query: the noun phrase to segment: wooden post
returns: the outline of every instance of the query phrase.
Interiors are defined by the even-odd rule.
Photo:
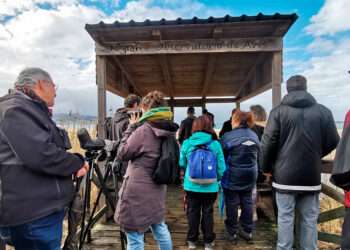
[[[240,102],[236,102],[236,109],[240,109]]]
[[[105,138],[106,136],[105,126],[106,112],[106,95],[107,73],[107,66],[106,68],[107,61],[105,57],[101,56],[96,56],[96,81],[97,85],[98,105],[98,122],[97,133],[99,138]]]
[[[204,98],[202,98],[202,103],[201,101],[202,109],[202,113],[203,111],[206,107],[206,99]]]
[[[274,107],[280,104],[281,100],[281,92],[282,74],[282,52],[276,52],[273,54],[272,65],[272,106]]]

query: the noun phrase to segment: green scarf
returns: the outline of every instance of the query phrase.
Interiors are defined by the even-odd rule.
[[[157,107],[159,108],[155,108],[151,109],[143,114],[139,121],[141,123],[146,121],[163,120],[172,120],[173,116],[173,113],[172,113],[170,108],[168,107]]]

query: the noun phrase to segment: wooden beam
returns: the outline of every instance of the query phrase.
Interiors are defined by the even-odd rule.
[[[242,97],[235,99],[239,102],[242,102],[253,97],[262,93],[270,89],[271,89],[271,83],[269,83],[267,84],[262,86],[258,88],[253,92],[249,94]]]
[[[281,92],[282,74],[283,74],[282,70],[282,52],[276,52],[273,54],[272,63],[272,106],[275,107],[280,104],[282,96],[281,97]]]
[[[342,238],[341,240],[341,236],[337,235],[324,232],[318,232],[318,240],[320,241],[329,242],[327,243],[341,244]]]
[[[326,184],[322,183],[322,193],[337,201],[342,204],[344,200],[344,194],[338,191],[330,186]]]
[[[247,85],[256,72],[256,68],[265,58],[266,53],[260,53],[252,66],[248,72],[245,79],[244,80],[241,84],[240,88],[239,89],[236,94],[237,97],[241,97],[242,94]]]
[[[104,42],[101,44],[96,43],[96,55],[138,55],[161,54],[172,54],[195,53],[214,53],[243,52],[267,52],[282,51],[282,37],[252,37],[250,38],[219,38],[203,39],[181,40],[161,40],[139,41]]]
[[[344,218],[345,214],[345,210],[344,206],[343,206],[323,212],[319,215],[318,220],[318,224],[326,222],[337,219],[342,218]]]
[[[212,77],[215,69],[215,65],[217,60],[217,55],[215,54],[210,54],[208,59],[207,64],[204,81],[203,82],[202,92],[201,94],[203,98],[205,97],[208,89],[211,82]]]
[[[331,174],[333,169],[333,161],[331,160],[322,160],[322,173],[324,173]]]
[[[140,90],[133,80],[131,76],[123,65],[118,57],[115,56],[111,57],[114,62],[115,62],[126,78],[128,82],[129,82],[133,89],[136,94],[140,95],[142,94]]]
[[[188,99],[174,99],[173,102],[175,107],[186,107],[191,106],[202,107],[203,105],[203,103],[233,103],[237,100],[234,98],[209,98],[204,100],[201,98],[190,98]]]
[[[174,88],[173,83],[171,79],[170,69],[168,59],[166,55],[159,55],[158,58],[161,69],[162,70],[163,78],[168,90],[168,94],[170,97],[174,97]]]
[[[98,101],[98,120],[97,133],[99,138],[105,138],[106,136],[105,126],[106,112],[106,96],[107,74],[107,61],[106,57],[98,56],[96,56],[96,77]]]

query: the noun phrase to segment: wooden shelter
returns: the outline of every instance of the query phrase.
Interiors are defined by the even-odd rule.
[[[104,122],[106,115],[106,89],[122,97],[126,96],[130,93],[135,93],[142,96],[153,90],[160,90],[168,96],[171,107],[198,106],[205,107],[206,103],[239,103],[272,88],[272,101],[274,106],[281,101],[282,64],[283,37],[297,18],[297,14],[285,15],[277,14],[271,15],[264,15],[260,13],[256,16],[248,16],[232,17],[228,15],[221,18],[200,19],[195,17],[191,19],[168,20],[136,22],[121,23],[117,21],[111,24],[100,23],[92,25],[87,24],[86,29],[96,43],[96,72],[98,91],[99,135],[104,136]]]

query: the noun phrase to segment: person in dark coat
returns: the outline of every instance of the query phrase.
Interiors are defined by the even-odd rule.
[[[261,140],[264,130],[265,124],[267,119],[267,115],[265,109],[260,105],[252,105],[250,108],[250,112],[252,112],[254,119],[255,123],[254,125],[251,129],[256,133],[259,138],[259,140]]]
[[[190,137],[192,133],[192,125],[195,118],[195,111],[194,107],[190,106],[192,107],[188,107],[187,112],[187,118],[182,121],[180,126],[178,138],[180,144],[182,145],[184,141]]]
[[[343,189],[345,194],[344,195],[344,199],[345,213],[344,220],[342,228],[342,234],[341,249],[350,249],[350,111],[348,111],[345,117],[342,135],[340,142],[336,150],[336,155],[334,160],[331,181],[333,184]]]
[[[230,119],[224,122],[222,128],[219,133],[219,137],[222,138],[222,137],[226,132],[230,132],[232,129],[232,117],[236,110],[236,108],[235,108],[231,111],[231,115]]]
[[[117,159],[121,161],[128,161],[129,163],[122,186],[119,192],[119,197],[115,214],[115,220],[126,234],[128,243],[127,249],[144,249],[144,233],[151,228],[155,238],[159,245],[160,250],[172,250],[172,244],[171,237],[165,221],[165,216],[166,210],[165,206],[167,185],[159,185],[154,182],[152,178],[152,174],[158,163],[158,160],[161,154],[161,146],[162,138],[171,136],[175,137],[178,125],[172,122],[173,114],[167,105],[163,94],[158,91],[153,91],[146,95],[142,100],[141,105],[143,112],[142,118],[132,115],[129,125],[124,135],[118,150]]]
[[[261,141],[264,130],[265,124],[267,119],[267,115],[265,109],[260,105],[253,105],[250,107],[250,111],[253,115],[254,121],[255,122],[253,127],[251,128],[257,135],[259,139],[259,141]],[[265,180],[266,179],[263,173],[261,166],[258,163],[258,176],[257,183],[263,183]]]
[[[250,129],[254,124],[253,115],[249,112],[243,112],[238,110],[233,114],[232,121],[233,130],[229,132],[225,133],[221,141],[224,152],[226,163],[226,168],[221,183],[224,193],[227,219],[225,220],[226,236],[230,241],[237,241],[237,233],[243,238],[247,240],[252,240],[253,222],[253,207],[252,192],[256,184],[257,174],[257,160],[259,148],[259,140],[256,134]],[[242,211],[239,221],[243,230],[238,231],[238,209],[240,205]]]
[[[60,249],[61,243],[64,212],[72,200],[75,193],[72,178],[73,174],[79,177],[86,174],[89,168],[81,155],[74,154],[66,151],[68,143],[67,138],[52,120],[49,108],[54,105],[56,93],[56,87],[50,75],[45,71],[39,68],[26,68],[19,75],[15,83],[15,90],[0,98],[0,237],[10,241],[17,250],[37,249],[54,250]]]
[[[134,94],[130,94],[125,98],[124,103],[124,107],[122,108],[117,109],[112,119],[112,128],[111,137],[110,139],[115,142],[115,146],[116,150],[117,150],[123,136],[129,124],[130,112],[135,112],[139,110],[139,106],[141,101],[140,97]],[[118,162],[117,170],[116,168],[118,180],[122,180],[123,176],[125,175],[128,163],[129,162],[126,161],[122,162]]]
[[[313,96],[307,92],[306,78],[297,74],[287,80],[287,89],[288,93],[283,99],[281,103],[271,111],[261,142],[260,164],[265,172],[272,173],[273,181],[272,185],[276,190],[276,198],[278,210],[278,237],[277,250],[293,249],[293,233],[295,208],[300,216],[300,245],[305,249],[317,249],[317,220],[319,213],[319,193],[321,189],[321,159],[335,149],[339,141],[339,137],[331,111],[322,105],[317,103]]]

